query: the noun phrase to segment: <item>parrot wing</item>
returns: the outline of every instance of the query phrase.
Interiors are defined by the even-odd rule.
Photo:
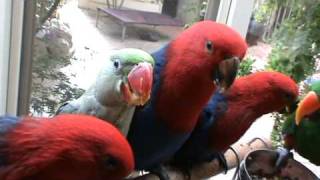
[[[202,113],[199,118],[199,121],[196,126],[190,137],[180,150],[176,153],[172,162],[175,166],[176,165],[184,170],[189,170],[193,164],[200,162],[210,162],[213,158],[217,157],[217,153],[210,151],[208,145],[209,145],[208,138],[209,129],[215,122],[218,118],[220,116],[227,111],[227,101],[224,95],[217,90],[213,96],[210,100],[205,108],[204,108]]]
[[[5,137],[10,131],[13,128],[20,122],[20,118],[15,117],[11,116],[0,116],[0,150],[4,148],[6,147],[7,142]],[[6,164],[6,155],[2,152],[0,151],[0,167]]]

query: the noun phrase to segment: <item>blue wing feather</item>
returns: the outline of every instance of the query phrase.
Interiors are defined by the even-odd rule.
[[[0,150],[4,148],[5,148],[7,144],[7,139],[6,141],[5,136],[20,122],[20,118],[11,116],[0,116]],[[4,166],[6,163],[6,155],[0,152],[0,166]]]
[[[170,132],[162,122],[158,119],[155,111],[155,107],[156,95],[159,89],[161,82],[161,73],[166,63],[166,50],[168,46],[165,46],[160,50],[152,54],[152,55],[155,60],[154,75],[154,79],[153,88],[150,101],[146,105],[141,108],[137,108],[134,115],[130,128],[128,136],[128,140],[132,147],[135,157],[136,169],[141,170],[149,170],[157,166],[162,162],[167,160],[171,158],[174,154],[182,145],[186,140],[189,137],[190,133],[181,133],[179,134]]]
[[[20,118],[11,116],[0,116],[0,137],[1,137],[5,135],[20,122]]]

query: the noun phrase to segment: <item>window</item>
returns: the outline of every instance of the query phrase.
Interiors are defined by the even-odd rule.
[[[11,3],[6,1],[1,1],[0,8],[1,15],[0,16],[0,23],[4,25],[0,27],[0,44],[1,64],[0,69],[1,67],[0,74],[0,80],[4,82],[5,83],[0,84],[0,94],[1,92],[0,99],[0,114],[4,114],[6,110],[6,101],[7,87],[8,81],[7,83],[8,69],[9,49],[4,47],[9,47],[10,38],[10,16],[11,10],[10,12]]]
[[[23,11],[24,1],[15,0],[11,1],[0,1],[0,25],[1,23],[0,32],[0,93],[0,114],[8,114],[15,115],[17,112],[18,92],[19,80],[20,58],[20,54],[22,38],[22,33]]]

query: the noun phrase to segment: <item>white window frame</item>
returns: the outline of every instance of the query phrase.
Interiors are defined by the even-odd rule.
[[[231,3],[230,9],[227,21],[227,24],[236,29],[240,34],[245,39],[247,32],[254,6],[254,0],[244,0],[246,1],[240,0],[232,0]]]
[[[11,24],[11,18],[12,2],[10,1],[0,1],[0,25],[1,23],[0,30],[0,82],[0,115],[6,113],[7,111],[7,106],[8,82],[9,63],[10,51],[10,46]]]
[[[0,2],[0,62],[0,115],[6,114],[13,115],[17,115],[18,100],[19,88],[20,64],[21,60],[21,51],[22,35],[23,23],[24,1],[20,0],[15,0],[9,1],[5,0]]]
[[[254,0],[209,0],[207,10],[206,19],[211,19],[221,23],[227,24],[239,32],[243,38],[245,38],[252,13],[254,5]],[[218,11],[217,13],[217,6],[219,6]]]

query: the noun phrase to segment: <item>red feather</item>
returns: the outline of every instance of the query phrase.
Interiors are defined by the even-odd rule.
[[[231,145],[237,141],[247,130],[256,119],[261,116],[268,113],[280,110],[294,101],[298,95],[298,88],[295,82],[289,77],[283,74],[276,72],[258,72],[247,76],[237,79],[230,88],[227,93],[226,96],[228,104],[228,109],[223,116],[218,118],[212,129],[210,129],[210,146],[214,149],[220,151],[224,151]]]
[[[166,123],[169,128],[175,132],[190,132],[195,126],[198,117],[202,109],[206,104],[213,93],[215,88],[211,77],[214,69],[225,57],[237,56],[242,59],[245,54],[247,47],[245,42],[238,33],[225,25],[209,21],[201,21],[185,31],[176,39],[170,44],[167,54],[167,63],[164,71],[162,75],[163,80],[159,92],[157,102],[157,112],[161,119]],[[213,53],[209,53],[206,48],[206,43],[209,39],[213,44]]]
[[[3,180],[92,180],[115,179],[121,179],[126,176],[133,170],[134,166],[133,154],[129,145],[125,138],[117,129],[110,124],[94,117],[83,115],[61,115],[48,119],[24,118],[11,133],[6,136],[8,143],[8,147],[0,152],[6,154],[8,159],[8,165],[0,170],[0,178]],[[107,157],[113,157],[117,162],[114,167],[108,168],[104,160]]]

